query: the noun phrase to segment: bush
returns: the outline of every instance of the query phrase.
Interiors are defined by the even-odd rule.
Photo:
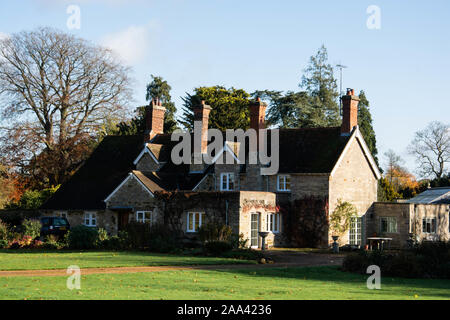
[[[0,249],[8,248],[8,241],[4,239],[0,239]]]
[[[98,229],[81,225],[71,228],[68,238],[69,246],[72,249],[91,249],[95,248],[98,243],[99,239],[99,233]]]
[[[347,255],[344,260],[343,265],[343,270],[353,272],[362,273],[366,273],[367,267],[371,265],[376,265],[380,267],[382,274],[389,276],[412,278],[450,278],[450,242],[433,242],[431,243],[422,243],[411,250],[407,250],[394,254],[378,251],[365,252],[363,251]]]
[[[110,237],[101,241],[101,242],[100,246],[105,249],[112,250],[121,250],[129,248],[128,234],[124,231],[120,231],[118,235]]]
[[[151,227],[149,223],[134,222],[130,222],[126,227],[126,231],[128,235],[128,241],[131,248],[136,249],[141,249],[148,246],[150,239],[150,231]]]
[[[163,224],[155,224],[150,227],[150,239],[148,245],[149,250],[154,252],[165,253],[171,253],[176,252],[182,250],[182,246],[179,235],[167,226]]]
[[[208,224],[201,226],[198,231],[200,240],[203,242],[218,241],[230,241],[232,234],[232,230],[230,226],[225,225],[217,223],[208,223]]]
[[[242,260],[258,260],[264,257],[264,254],[260,251],[258,251],[250,249],[236,249],[238,250],[233,250],[225,252],[221,256],[225,258],[237,259]]]
[[[240,234],[232,234],[229,240],[234,250],[235,249],[246,249],[249,241],[249,239],[244,239],[244,234],[242,233]]]
[[[206,252],[207,253],[216,256],[220,256],[224,254],[225,252],[230,251],[232,250],[232,246],[230,242],[224,241],[209,241],[204,244],[204,248]]]
[[[25,219],[22,224],[21,227],[21,231],[24,236],[28,236],[34,239],[39,237],[41,232],[42,224],[37,220]]]
[[[365,272],[366,274],[367,267],[370,265],[369,262],[368,254],[366,252],[362,251],[357,253],[352,253],[345,256],[345,258],[343,262],[342,269],[345,271],[364,274]]]
[[[4,240],[7,241],[9,237],[9,232],[7,224],[6,224],[0,220],[0,240]]]
[[[46,249],[54,250],[59,249],[61,249],[67,246],[67,243],[66,243],[62,241],[58,241],[58,237],[54,235],[49,235],[45,238],[45,242],[43,243],[43,247]]]

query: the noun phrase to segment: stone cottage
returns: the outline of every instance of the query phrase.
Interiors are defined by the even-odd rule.
[[[413,198],[408,200],[388,203],[378,202],[373,204],[367,215],[366,223],[367,237],[378,236],[392,238],[392,242],[391,246],[399,248],[407,246],[408,240],[419,241],[446,241],[450,240],[450,187],[443,187],[439,188],[431,188]]]
[[[168,204],[177,215],[177,223],[187,237],[195,237],[199,227],[209,221],[218,221],[230,225],[235,233],[243,234],[251,247],[261,247],[260,231],[269,231],[268,244],[274,246],[290,245],[285,231],[288,212],[279,209],[285,204],[309,197],[325,198],[328,204],[326,216],[335,209],[339,199],[350,202],[356,206],[359,215],[352,222],[350,231],[342,238],[342,242],[357,245],[364,244],[365,217],[376,200],[378,181],[381,175],[357,125],[358,103],[359,99],[350,88],[343,98],[343,121],[340,127],[323,128],[279,129],[279,169],[276,175],[263,175],[260,170],[263,165],[236,161],[231,164],[222,164],[217,159],[228,153],[236,155],[235,141],[225,142],[222,149],[215,157],[216,161],[210,164],[176,164],[172,161],[171,153],[177,142],[172,141],[171,135],[163,133],[163,125],[165,109],[159,101],[152,101],[147,108],[147,131],[144,136],[109,136],[104,139],[83,166],[42,208],[44,214],[66,216],[72,226],[79,224],[104,228],[113,235],[123,228],[131,221],[168,223]],[[194,109],[194,119],[201,122],[201,154],[208,151],[208,127],[210,107],[203,103]],[[266,104],[258,100],[250,104],[250,127],[256,130],[265,129]],[[329,245],[331,235],[326,228],[319,245],[324,246]],[[168,203],[161,200],[164,194],[177,194]]]

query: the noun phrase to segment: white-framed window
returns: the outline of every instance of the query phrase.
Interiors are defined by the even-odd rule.
[[[67,218],[67,212],[64,211],[59,213],[59,217],[64,218],[68,219]]]
[[[152,217],[153,215],[151,211],[137,211],[136,214],[136,221],[142,223],[152,223]]]
[[[290,185],[290,175],[278,175],[277,178],[277,191],[290,191],[291,186]]]
[[[425,233],[432,234],[436,233],[436,218],[423,218],[422,221],[422,232]]]
[[[94,212],[86,212],[84,218],[84,225],[90,227],[96,227],[97,225],[97,220],[96,213]]]
[[[221,173],[221,183],[220,190],[223,191],[233,191],[234,189],[234,173]]]
[[[352,245],[358,245],[358,246],[362,244],[362,218],[360,217],[352,217],[350,221],[349,238],[349,244]]]
[[[381,217],[380,220],[380,232],[383,233],[397,233],[397,218],[395,217]]]
[[[199,229],[202,225],[204,219],[204,215],[206,215],[202,212],[188,212],[187,215],[187,232],[198,232]]]
[[[278,213],[271,213],[267,215],[267,231],[271,231],[273,233],[279,233],[281,229],[281,215]]]

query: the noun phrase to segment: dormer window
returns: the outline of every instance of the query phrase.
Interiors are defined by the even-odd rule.
[[[286,192],[290,191],[290,176],[288,175],[278,175],[277,178],[277,191]]]
[[[234,173],[222,173],[221,176],[221,181],[220,190],[223,191],[233,191],[234,189]]]

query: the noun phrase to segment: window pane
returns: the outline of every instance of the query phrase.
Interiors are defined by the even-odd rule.
[[[195,213],[195,230],[193,231],[198,231],[199,227],[200,218],[200,214],[199,213]]]
[[[234,190],[234,174],[229,174],[228,179],[229,184],[228,189],[229,190]]]
[[[285,184],[285,190],[290,190],[290,176],[286,176],[285,179],[286,183]]]
[[[193,229],[193,213],[188,213],[188,230],[192,231]]]
[[[228,179],[227,175],[223,174],[222,175],[221,177],[222,181],[222,190],[226,190],[227,188],[228,183],[227,181],[227,177]]]
[[[55,218],[54,221],[54,225],[57,226],[66,226],[67,224],[66,220],[61,218]]]
[[[382,218],[381,221],[381,232],[386,232],[387,230],[387,220],[384,218]]]

